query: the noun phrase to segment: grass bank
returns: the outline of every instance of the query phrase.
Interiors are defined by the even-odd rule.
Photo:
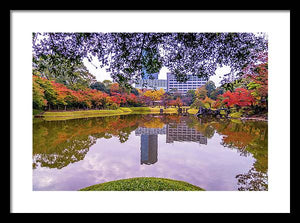
[[[132,178],[113,181],[108,182],[94,185],[84,188],[80,189],[80,191],[205,191],[201,188],[183,181],[179,181],[165,178],[145,177],[139,177],[137,178]]]
[[[48,111],[41,114],[40,115],[43,119],[47,121],[64,120],[81,118],[98,117],[113,116],[118,115],[139,114],[159,114],[161,108],[159,107],[122,107],[115,110],[91,110],[69,111]],[[176,114],[177,112],[177,108],[165,108],[167,109],[163,109],[163,112],[167,114]],[[197,109],[190,109],[187,111],[191,114],[197,113]]]

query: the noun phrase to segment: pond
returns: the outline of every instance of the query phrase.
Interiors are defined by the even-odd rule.
[[[224,120],[198,118],[192,115],[188,116],[170,115],[125,115],[106,117],[77,119],[62,121],[49,121],[39,120],[33,123],[33,191],[72,191],[96,184],[121,179],[137,177],[158,177],[184,181],[210,191],[261,190],[268,190],[268,122],[258,121]]]

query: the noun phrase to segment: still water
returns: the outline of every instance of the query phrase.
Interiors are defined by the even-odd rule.
[[[107,117],[82,119],[62,121],[47,121],[39,120],[33,124],[33,191],[68,191],[77,190],[91,185],[114,180],[136,177],[157,177],[181,180],[211,191],[254,190],[268,190],[268,122],[255,121],[200,119],[194,116],[162,115],[127,115]]]

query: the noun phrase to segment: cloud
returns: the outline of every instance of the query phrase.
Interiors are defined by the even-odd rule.
[[[98,139],[96,144],[93,145],[83,160],[69,165],[59,170],[39,167],[33,171],[34,185],[34,190],[77,190],[84,187],[113,180],[136,177],[158,177],[169,178],[177,180],[182,180],[209,190],[233,190],[236,186],[236,181],[235,177],[237,174],[247,172],[256,160],[252,157],[242,157],[238,153],[224,147],[220,144],[222,137],[217,134],[208,140],[208,144],[200,146],[196,143],[176,142],[172,144],[165,143],[165,135],[158,137],[158,161],[151,165],[140,165],[141,156],[140,143],[140,136],[135,136],[133,132],[127,142],[121,144],[118,139],[114,137],[108,140],[104,139]]]

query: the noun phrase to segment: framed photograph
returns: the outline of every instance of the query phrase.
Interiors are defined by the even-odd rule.
[[[12,95],[12,201],[12,212],[123,213],[245,213],[288,213],[290,209],[290,150],[289,145],[290,123],[278,118],[283,105],[285,110],[285,119],[289,119],[290,11],[199,11],[11,11]]]

